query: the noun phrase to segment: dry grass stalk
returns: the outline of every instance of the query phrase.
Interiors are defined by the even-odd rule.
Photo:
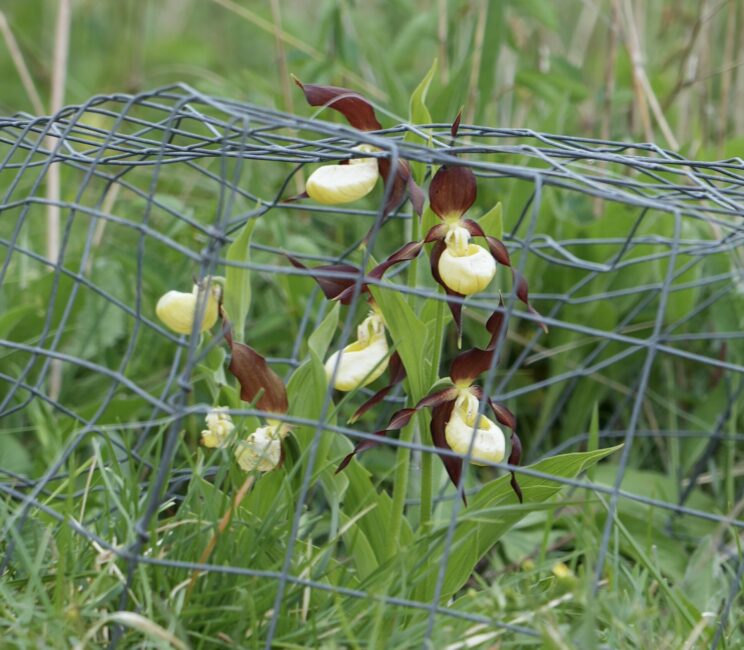
[[[7,21],[5,14],[0,10],[0,32],[2,35],[14,66],[35,113],[39,115],[44,113],[43,105],[20,48]]]

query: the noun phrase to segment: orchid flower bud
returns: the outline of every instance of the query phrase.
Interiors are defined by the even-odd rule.
[[[465,456],[470,449],[472,464],[482,465],[503,460],[505,453],[505,438],[502,431],[494,422],[482,415],[478,416],[478,399],[471,393],[465,390],[458,395],[451,415],[445,429],[445,436],[447,443],[452,450]]]
[[[306,191],[307,195],[322,204],[333,205],[353,202],[365,196],[372,191],[379,176],[378,162],[376,158],[355,158],[348,161],[348,164],[332,164],[321,166],[311,174],[306,183]],[[367,153],[375,149],[368,145],[362,145],[353,149]]]
[[[197,306],[200,302],[200,291],[207,291],[206,302],[202,308],[202,319],[198,328],[198,332],[204,332],[213,327],[217,321],[219,309],[219,296],[220,288],[208,281],[205,285],[210,285],[202,289],[198,283],[194,285],[191,293],[169,291],[160,298],[156,306],[156,314],[163,323],[172,330],[180,334],[190,334],[193,329]],[[201,298],[202,303],[206,298]]]
[[[445,238],[446,248],[442,253],[438,265],[438,272],[444,284],[452,290],[462,295],[469,295],[477,293],[485,289],[495,275],[496,269],[496,264],[491,254],[484,248],[478,245],[470,243],[470,234],[463,226],[455,226],[447,234]]]
[[[221,448],[225,446],[230,435],[234,431],[235,427],[229,414],[226,407],[218,407],[210,410],[205,418],[207,429],[201,431],[201,444],[207,447],[214,448]]]
[[[285,424],[275,420],[268,420],[268,425],[259,428],[248,436],[246,440],[239,442],[235,452],[236,459],[241,469],[248,472],[252,471],[267,472],[273,470],[279,465],[281,458],[281,441],[288,434],[289,430]]]
[[[343,350],[335,352],[325,363],[325,370],[327,378],[330,382],[336,369],[334,388],[346,392],[371,383],[383,374],[388,364],[388,345],[382,318],[377,314],[373,313],[360,324],[357,330],[357,340],[346,346]],[[338,368],[336,366],[339,355]]]

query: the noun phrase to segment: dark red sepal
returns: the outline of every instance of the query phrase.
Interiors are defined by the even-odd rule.
[[[504,406],[495,402],[489,398],[488,403],[493,412],[496,419],[499,423],[507,427],[513,431],[516,429],[516,418],[507,407]]]
[[[464,382],[471,383],[482,373],[490,369],[491,365],[496,363],[493,361],[494,351],[504,320],[503,308],[504,304],[501,297],[498,305],[501,309],[495,310],[486,323],[486,328],[490,335],[489,341],[485,349],[475,348],[459,353],[450,366],[450,378],[455,382]]]
[[[459,391],[456,387],[448,387],[428,395],[421,399],[416,406],[416,409],[437,407],[447,402],[455,400]]]
[[[503,297],[500,295],[499,304],[499,309],[495,310],[489,318],[486,324],[486,328],[490,335],[490,338],[486,349],[493,349],[495,346],[498,340],[504,320],[504,315],[503,310],[504,306]]]
[[[406,244],[369,272],[369,277],[377,279],[380,279],[389,268],[399,263],[412,260],[418,256],[425,242],[422,241],[418,242],[410,242]]]
[[[345,456],[334,473],[337,474],[344,470],[351,461],[357,454],[381,444],[381,441],[371,440],[362,440],[356,444],[352,452]],[[386,433],[384,429],[383,431],[375,432],[375,435],[379,435],[383,439]]]
[[[432,412],[432,417],[430,429],[433,443],[436,448],[452,451],[446,440],[446,426],[451,416],[456,401],[449,401],[435,407]],[[451,455],[439,454],[439,455],[452,482],[457,489],[460,482],[462,471],[463,462],[461,458]],[[463,500],[466,506],[467,501],[463,491]]]
[[[411,174],[409,165],[406,160],[398,159],[396,174],[392,181],[393,185],[384,207],[384,216],[393,213],[404,201],[408,193],[413,208],[417,215],[421,216],[425,199],[423,192],[415,182]],[[386,187],[388,186],[392,164],[388,158],[378,158],[378,168]]]
[[[423,213],[426,198],[424,193],[420,186],[414,180],[413,175],[409,175],[407,181],[408,191],[412,206],[416,214],[421,217]]]
[[[282,200],[281,203],[291,203],[308,198],[309,198],[309,195],[304,190],[303,192],[297,195],[292,196]]]
[[[515,292],[519,300],[527,306],[529,312],[531,313],[539,319],[538,324],[546,334],[548,331],[548,327],[542,320],[542,318],[538,311],[532,307],[529,301],[528,290],[528,284],[526,280],[517,270],[512,267],[512,271],[513,281],[516,288]]]
[[[407,425],[413,415],[417,412],[418,408],[416,407],[400,409],[393,415],[387,426],[386,430],[397,430],[402,428]]]
[[[495,260],[500,264],[504,266],[511,266],[510,256],[504,244],[499,239],[487,235],[478,223],[470,219],[466,219],[461,222],[463,227],[474,237],[482,237],[486,239],[491,253]]]
[[[445,238],[448,231],[448,226],[443,223],[439,223],[434,226],[429,230],[424,239],[424,243],[430,243],[441,240]]]
[[[511,452],[508,461],[510,465],[516,466],[520,465],[522,449],[521,441],[516,432],[512,432],[511,439]],[[520,503],[523,503],[523,494],[518,482],[514,471],[512,469],[510,484]]]
[[[352,452],[343,459],[336,471],[337,474],[344,469],[355,455],[361,452],[381,444],[388,432],[403,428],[410,420],[413,415],[417,412],[417,408],[405,408],[394,413],[386,428],[375,432],[374,436],[379,439],[366,439],[359,442],[354,448]]]
[[[252,404],[260,392],[261,396],[255,404],[259,410],[276,413],[288,413],[288,400],[285,386],[281,379],[268,365],[265,358],[253,349],[245,344],[234,342],[227,324],[225,330],[225,338],[231,351],[231,357],[228,369],[238,381],[241,387],[240,398]]]
[[[310,84],[304,84],[295,77],[294,81],[302,90],[308,103],[312,106],[326,106],[343,114],[351,126],[363,131],[380,130],[382,127],[376,117],[374,109],[371,103],[359,94],[349,89],[339,87]]]
[[[459,166],[443,165],[439,169],[432,180],[429,189],[430,207],[441,218],[463,215],[472,205],[475,201],[477,192],[475,175],[469,167]]]
[[[464,219],[460,221],[460,225],[466,229],[472,236],[477,237],[485,237],[487,236],[479,224],[475,221],[471,219]]]
[[[332,273],[360,275],[360,269],[350,264],[340,264],[324,265],[312,268],[307,267],[298,260],[292,256],[286,255],[287,259],[296,267],[308,271],[318,284],[326,297],[330,300],[337,300],[345,305],[349,304],[353,295],[353,289],[356,283],[356,279],[352,277],[333,277]],[[366,292],[366,285],[362,285],[362,292]]]
[[[486,236],[490,252],[496,261],[503,266],[511,267],[511,262],[509,253],[504,244],[498,239],[490,236]]]
[[[378,391],[369,399],[358,408],[348,421],[351,424],[355,422],[367,412],[371,408],[379,403],[388,395],[391,390],[405,378],[406,374],[405,369],[399,355],[396,351],[390,358],[388,368],[389,380],[389,384]]]
[[[451,135],[454,139],[456,137],[458,132],[461,121],[462,115],[462,108],[458,113],[451,127]]]
[[[478,348],[474,348],[462,352],[456,356],[451,365],[450,370],[450,377],[453,382],[470,384],[482,373],[488,370],[494,362],[493,359],[495,353],[494,349],[484,350]]]
[[[432,276],[435,280],[444,290],[448,297],[455,297],[464,298],[464,296],[450,289],[443,281],[439,273],[438,268],[439,260],[446,247],[444,240],[438,240],[434,245],[430,254],[430,264]],[[461,336],[462,324],[462,303],[448,300],[447,303],[452,315],[455,324],[458,340]]]

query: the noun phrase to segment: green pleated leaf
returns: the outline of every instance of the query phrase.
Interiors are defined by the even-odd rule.
[[[502,240],[503,238],[503,216],[502,203],[498,202],[497,204],[477,220],[478,223],[486,234],[497,239]]]
[[[588,452],[565,454],[546,459],[529,468],[556,477],[557,480],[520,474],[519,481],[525,501],[520,506],[509,482],[511,478],[508,474],[488,483],[471,499],[467,508],[463,511],[449,552],[441,602],[445,602],[465,584],[479,562],[496,542],[518,522],[533,511],[544,509],[544,504],[562,489],[561,478],[572,479],[602,459],[610,455],[622,447],[622,445]],[[425,601],[433,597],[441,562],[435,561],[423,566],[416,597]],[[447,537],[440,531],[435,531],[432,537],[437,540],[427,551],[428,556],[434,558],[444,558],[443,540]]]
[[[289,399],[289,413],[293,416],[321,422],[327,391],[327,382],[323,365],[319,357],[311,349],[309,357],[292,375],[287,385],[287,391]],[[315,477],[326,468],[328,452],[333,434],[325,429],[321,432],[315,459],[313,471]],[[293,427],[293,434],[303,454],[308,451],[315,438],[317,427],[313,425]],[[325,413],[324,423],[335,424],[335,417],[333,413],[333,404],[330,403]]]
[[[426,103],[427,94],[437,68],[437,59],[435,58],[429,70],[412,94],[409,103],[409,123],[413,125],[432,124],[432,118]],[[414,178],[417,182],[421,183],[425,174],[426,166],[423,162],[409,161]],[[411,132],[407,132],[404,139],[406,142],[421,143],[423,138]],[[431,135],[424,143],[428,145],[431,140]]]
[[[225,309],[232,324],[234,341],[239,342],[244,342],[244,329],[251,302],[250,270],[239,266],[228,265],[226,269],[223,301]],[[244,264],[250,260],[250,244],[252,233],[256,223],[256,219],[252,219],[245,224],[237,237],[227,250],[226,259],[229,263]]]
[[[324,358],[334,335],[338,323],[340,303],[336,302],[321,323],[311,335],[308,340],[308,346],[321,361]]]
[[[425,361],[430,358],[427,349],[429,339],[428,330],[423,321],[417,316],[401,294],[393,290],[386,290],[379,287],[370,286],[370,291],[381,310],[388,330],[392,338],[406,370],[408,382],[411,389],[411,398],[414,402],[422,398],[429,386],[427,381],[428,371]]]

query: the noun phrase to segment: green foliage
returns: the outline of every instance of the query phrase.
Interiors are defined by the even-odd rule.
[[[428,377],[430,370],[427,366],[427,356],[426,352],[429,341],[428,332],[424,323],[414,312],[400,293],[393,290],[387,290],[371,286],[371,291],[382,312],[387,328],[406,369],[411,398],[414,403],[425,395],[429,387]]]
[[[520,505],[509,483],[511,477],[503,476],[484,485],[469,504],[462,522],[458,525],[452,543],[440,599],[445,602],[465,584],[478,563],[495,543],[519,521],[534,511],[543,509],[539,506],[548,501],[561,490],[562,484],[559,480],[525,475],[518,478],[524,495],[524,503]],[[571,479],[621,447],[613,447],[592,452],[569,454],[553,457],[534,465],[529,468],[551,477]],[[435,565],[425,568],[424,572],[429,590],[423,596],[423,600],[429,600],[433,595],[432,588],[440,567]],[[438,540],[435,546],[429,550],[432,557],[442,557],[445,553],[441,549],[442,541]]]
[[[233,264],[244,264],[250,261],[249,253],[251,237],[257,221],[254,219],[247,222],[227,250],[226,259],[228,263],[225,271],[224,306],[233,327],[235,340],[243,343],[245,322],[250,308],[251,298],[250,269]]]
[[[502,205],[500,202],[478,219],[478,223],[486,234],[500,240],[503,238],[503,210]]]
[[[435,59],[430,69],[411,95],[409,106],[409,115],[408,120],[411,125],[432,124],[432,118],[426,103],[426,99],[428,91],[437,69],[437,60]],[[422,182],[426,168],[424,164],[413,160],[410,164],[415,180],[420,183]],[[405,140],[411,142],[416,142],[421,143],[422,138],[410,131],[406,133]],[[430,144],[431,137],[430,135],[428,140],[423,143]]]

